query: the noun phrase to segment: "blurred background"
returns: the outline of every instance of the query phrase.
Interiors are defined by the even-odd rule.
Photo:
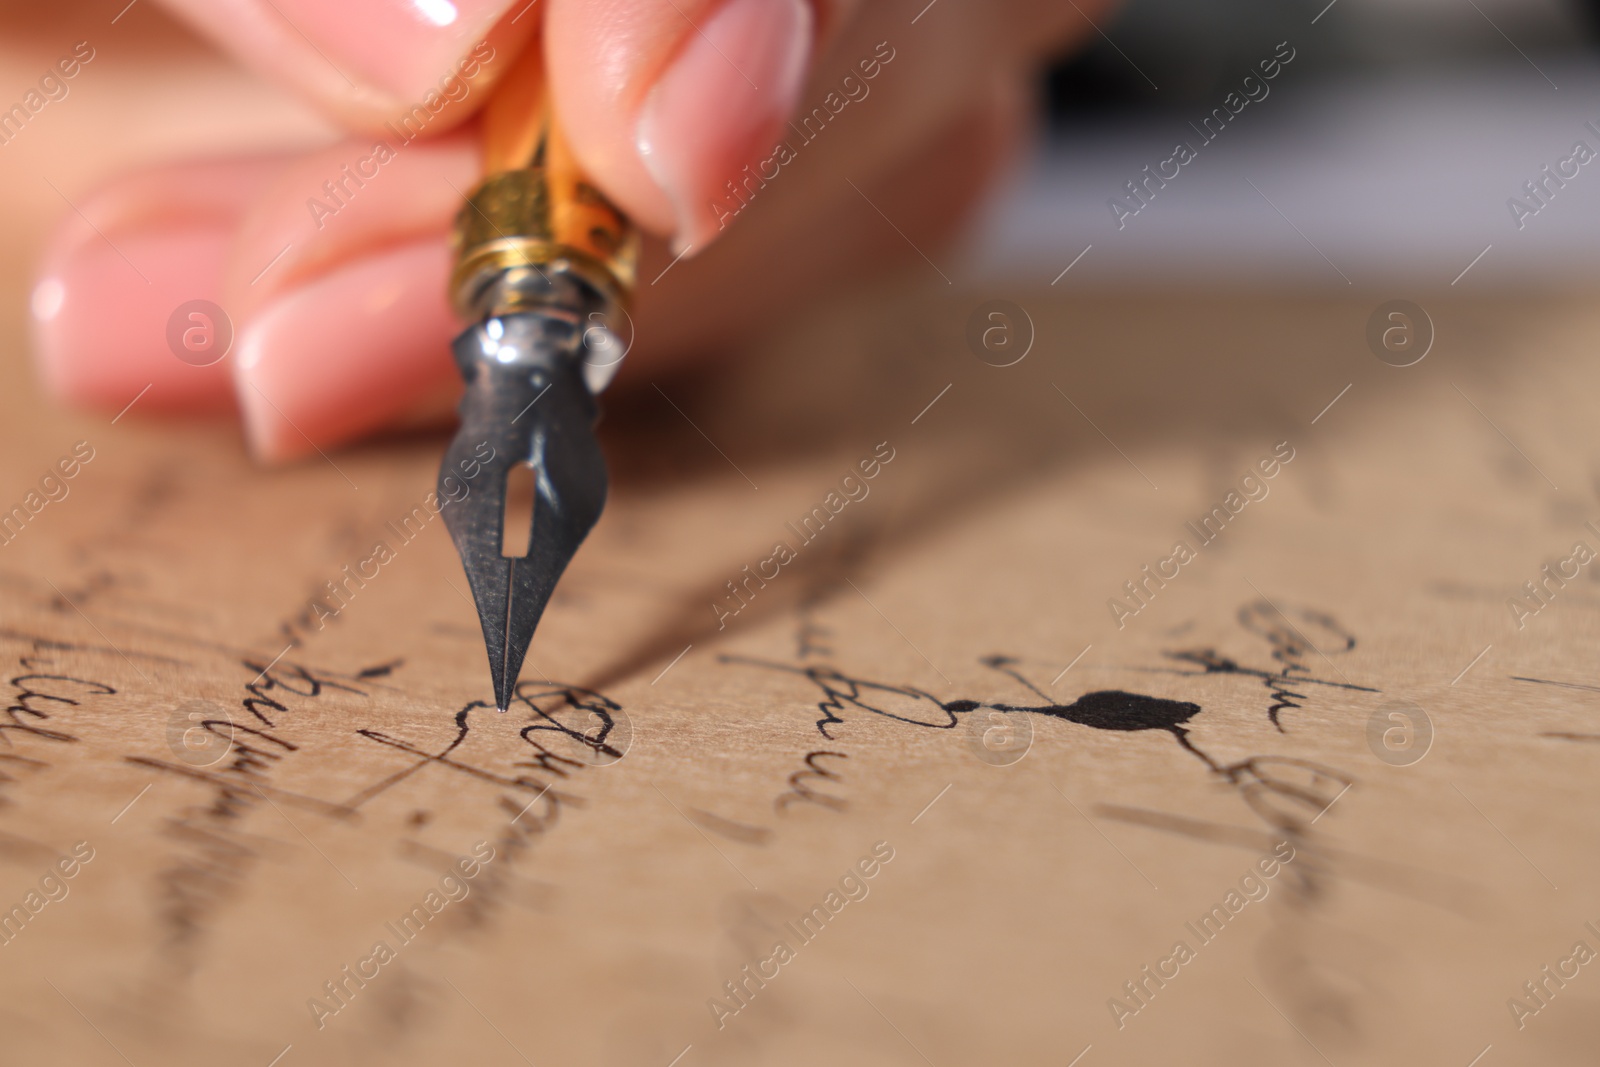
[[[1600,271],[1600,167],[1584,169],[1519,229],[1507,201],[1583,139],[1600,151],[1600,138],[1584,122],[1600,122],[1600,3],[1560,0],[1130,0],[1101,22],[1089,48],[1063,60],[1041,78],[1048,110],[1037,148],[974,226],[975,255],[962,259],[961,282],[982,286],[1347,286],[1404,291],[1580,287]],[[0,0],[7,33],[0,45],[0,98],[11,99],[33,83],[77,28],[97,42],[96,77],[72,85],[73,103],[52,105],[52,117],[0,151],[0,198],[12,248],[36,248],[49,224],[72,210],[67,202],[120,170],[179,157],[305,146],[333,140],[338,132],[308,106],[242,70],[146,2],[120,18],[128,0],[74,4],[67,8]],[[1179,140],[1199,148],[1198,157],[1120,228],[1109,203],[1134,178],[1168,158]],[[1196,129],[1282,45],[1294,56],[1213,142],[1202,142]],[[32,278],[30,257],[7,257],[0,264],[0,314],[20,324]]]
[[[1059,286],[1140,283],[1447,287],[1482,254],[1455,288],[1585,285],[1600,268],[1600,168],[1585,168],[1519,229],[1506,201],[1569,153],[1577,139],[1600,151],[1600,137],[1583,124],[1600,121],[1600,5],[1574,0],[1131,0],[1104,22],[1090,47],[1048,73],[1049,129],[1039,154],[995,204],[983,224],[975,269],[988,276],[1046,285],[1091,244]],[[1107,200],[1126,193],[1125,183],[1169,157],[1178,140],[1200,148],[1198,157],[1119,230]],[[1205,146],[1195,129],[1284,41],[1295,52],[1259,101],[1248,104]]]
[[[1485,293],[1584,286],[1600,273],[1600,168],[1582,168],[1538,215],[1518,222],[1508,203],[1581,140],[1600,151],[1600,80],[1600,4],[1590,0],[1130,0],[1101,22],[1089,45],[1042,74],[1043,124],[1037,148],[973,224],[973,250],[952,273],[965,286],[1058,286],[1060,291],[1132,286],[1329,286],[1403,294],[1440,290]],[[0,257],[0,316],[22,325],[38,246],[72,201],[117,172],[182,156],[300,148],[334,140],[339,132],[305,103],[247,73],[147,2],[125,15],[126,0],[52,6],[0,0],[7,33],[0,43],[0,100],[19,96],[77,32],[97,42],[96,78],[81,78],[50,118],[0,150],[0,200],[12,253]],[[1181,140],[1198,153],[1135,217],[1119,219],[1110,203],[1148,166],[1160,166]],[[1201,124],[1279,52],[1294,55],[1216,137],[1203,142]]]

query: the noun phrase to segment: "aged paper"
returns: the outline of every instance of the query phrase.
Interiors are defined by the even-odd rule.
[[[393,440],[277,472],[252,468],[230,429],[70,415],[43,405],[14,359],[4,373],[0,509],[24,511],[0,549],[0,929],[0,1061],[45,1064],[899,1064],[1590,1064],[1600,1046],[1600,867],[1596,860],[1600,711],[1595,312],[1580,301],[1423,301],[1438,333],[1425,359],[1406,368],[1378,361],[1363,339],[1374,299],[1053,298],[1013,293],[1037,336],[1020,363],[979,360],[965,338],[984,297],[891,293],[814,315],[769,350],[701,379],[638,380],[609,399],[604,429],[614,496],[543,622],[511,713],[495,714],[477,625],[446,533],[429,503],[440,439]]]

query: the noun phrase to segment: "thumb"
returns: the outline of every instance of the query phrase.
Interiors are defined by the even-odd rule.
[[[817,27],[811,0],[545,0],[545,45],[554,105],[568,142],[595,182],[646,230],[673,237],[678,251],[698,251],[715,238],[728,220],[724,189],[746,167],[771,156],[780,131],[790,117],[810,71]]]

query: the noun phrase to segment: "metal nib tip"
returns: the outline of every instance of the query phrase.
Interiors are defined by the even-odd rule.
[[[520,313],[490,319],[463,332],[452,347],[467,387],[460,405],[461,426],[442,460],[438,488],[441,510],[469,580],[485,640],[497,709],[504,714],[512,701],[523,660],[554,587],[601,512],[608,492],[605,464],[592,429],[598,412],[576,355],[575,326],[568,320],[539,313]],[[503,555],[508,476],[524,465],[534,473],[534,512],[526,556]]]

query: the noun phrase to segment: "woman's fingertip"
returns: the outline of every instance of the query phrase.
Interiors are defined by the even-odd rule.
[[[458,327],[444,298],[451,253],[441,240],[427,240],[384,250],[351,263],[281,295],[254,315],[240,330],[234,372],[237,397],[251,451],[261,461],[285,462],[350,442],[405,417],[430,395],[454,387],[455,377],[448,344]]]
[[[227,369],[223,365],[231,332],[218,305],[223,263],[231,236],[225,226],[168,224],[121,232],[93,243],[70,243],[47,258],[30,294],[29,307],[36,367],[49,394],[65,402],[114,412],[137,396],[144,410],[224,411],[232,404]],[[194,332],[191,312],[203,316],[200,332]]]
[[[774,152],[778,136],[792,114],[808,74],[815,33],[814,16],[808,0],[730,0],[690,34],[646,97],[636,126],[635,144],[646,169],[671,204],[675,215],[674,250],[681,255],[702,249],[724,230],[750,195],[765,183],[760,167]]]

